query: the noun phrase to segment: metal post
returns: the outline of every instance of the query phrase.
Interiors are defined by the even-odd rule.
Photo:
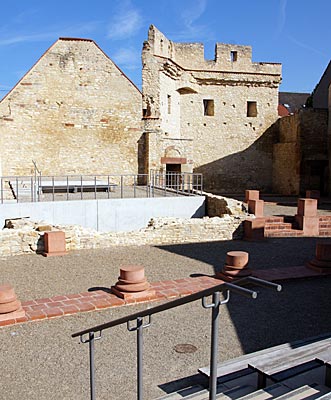
[[[81,174],[81,201],[83,198],[83,178]]]
[[[220,297],[220,292],[213,292],[213,303],[212,314],[211,337],[211,345],[210,366],[210,370],[209,393],[209,400],[216,400],[217,384],[217,365],[218,343],[219,317]]]
[[[136,175],[134,175],[134,198],[136,198]]]
[[[52,200],[55,201],[55,187],[54,176],[52,176]]]
[[[67,174],[66,178],[67,186],[67,191],[66,189],[67,195],[67,202],[69,199],[69,178]]]
[[[90,332],[89,335],[89,350],[90,370],[90,398],[91,400],[95,400],[95,377],[94,358],[94,332]]]
[[[95,192],[95,200],[97,197],[97,187],[96,186],[97,182],[97,178],[95,175],[94,180],[94,184],[95,188],[94,186]]]
[[[107,179],[108,184],[108,188],[107,193],[108,191],[107,196],[109,200],[110,197],[110,189],[111,191],[110,184],[110,179],[108,174]]]
[[[18,178],[16,178],[16,196],[17,204],[19,201],[19,193],[18,182]]]
[[[123,198],[123,177],[121,174],[121,198]]]
[[[143,398],[143,320],[140,316],[137,319],[137,398],[138,400],[142,400]]]

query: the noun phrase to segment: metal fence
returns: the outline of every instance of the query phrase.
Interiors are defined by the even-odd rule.
[[[146,309],[119,319],[78,332],[73,334],[72,337],[80,337],[80,342],[89,344],[90,393],[90,400],[96,400],[94,356],[94,341],[102,338],[102,332],[116,326],[123,324],[127,324],[127,328],[130,332],[137,331],[137,400],[143,400],[143,330],[151,325],[151,316],[176,307],[201,299],[203,308],[212,309],[211,326],[210,370],[209,387],[209,400],[216,400],[217,380],[217,366],[218,344],[219,318],[220,306],[227,303],[230,299],[230,291],[254,299],[257,297],[257,292],[242,286],[250,284],[281,291],[281,285],[263,280],[253,277],[238,279],[235,283],[224,283],[204,290],[160,305],[152,308]],[[221,292],[226,292],[226,298],[222,301],[220,297]],[[207,300],[208,296],[212,296],[212,302]],[[143,320],[147,317],[147,323]]]
[[[8,176],[0,178],[0,199],[1,203],[15,202],[31,202],[96,199],[136,198],[192,195],[202,195],[203,185],[202,174],[174,173],[168,173],[162,174],[158,173],[130,175],[76,175],[54,176],[44,176],[39,171],[31,176]]]

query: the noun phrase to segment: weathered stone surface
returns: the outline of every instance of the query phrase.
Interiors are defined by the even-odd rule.
[[[10,143],[10,151],[1,152],[2,175],[32,175],[34,171],[31,159],[35,160],[43,175],[80,174],[132,174],[138,172],[138,148],[141,135],[141,93],[123,73],[92,40],[82,39],[69,39],[61,38],[47,50],[41,58],[0,103],[0,148],[6,148]]]
[[[155,245],[179,243],[186,243],[238,239],[243,237],[243,222],[247,215],[244,213],[241,215],[225,215],[222,217],[205,217],[201,219],[170,218],[164,217],[151,219],[147,227],[137,231],[127,232],[115,232],[101,233],[94,230],[75,225],[55,226],[54,229],[65,232],[66,250],[104,248],[119,245]],[[31,221],[27,221],[27,227],[21,227],[18,229],[10,229],[6,228],[0,231],[0,257],[7,257],[12,255],[44,251],[43,244],[43,238],[44,232],[34,230],[38,223],[32,226]]]

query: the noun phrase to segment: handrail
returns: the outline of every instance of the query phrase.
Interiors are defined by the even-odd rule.
[[[136,313],[72,334],[72,337],[80,336],[81,343],[89,343],[90,375],[90,399],[95,400],[94,355],[94,343],[96,339],[101,339],[103,330],[126,323],[128,331],[137,331],[137,400],[143,400],[143,329],[151,326],[151,315],[177,307],[202,298],[202,306],[206,309],[212,309],[211,340],[210,372],[209,385],[209,400],[215,400],[217,388],[217,365],[218,343],[219,313],[220,306],[227,303],[230,299],[230,291],[255,299],[257,298],[257,292],[238,285],[239,284],[246,285],[252,283],[265,288],[272,288],[281,291],[282,287],[277,284],[253,277],[238,279],[235,283],[223,283],[187,296],[165,303],[155,307],[146,309]],[[220,292],[227,291],[225,300],[220,301]],[[206,298],[212,294],[212,302],[208,304]],[[136,319],[136,325],[132,327],[129,323]],[[148,316],[148,321],[144,322],[143,318]],[[100,332],[98,336],[94,336],[96,332]],[[88,338],[84,338],[88,333]]]
[[[185,296],[175,300],[170,301],[155,307],[146,309],[112,321],[72,334],[73,339],[75,337],[82,336],[91,332],[98,332],[103,331],[109,328],[117,326],[134,320],[140,317],[142,318],[148,316],[180,306],[200,299],[204,297],[207,297],[218,291],[231,290],[244,295],[253,299],[257,298],[257,292],[229,283],[223,283],[218,285],[195,293],[190,295]],[[244,283],[249,282],[249,278],[244,278],[241,280],[236,282]]]

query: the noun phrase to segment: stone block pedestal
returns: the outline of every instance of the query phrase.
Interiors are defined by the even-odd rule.
[[[255,218],[260,218],[264,216],[264,201],[262,200],[248,200],[248,212],[251,214],[253,214],[257,217]]]
[[[245,203],[248,203],[249,200],[259,200],[259,191],[257,190],[245,190]]]
[[[263,218],[256,218],[254,219],[248,219],[244,221],[244,240],[252,241],[256,241],[265,240],[264,230],[265,228],[265,219]]]
[[[318,236],[319,232],[319,218],[317,215],[317,200],[315,199],[300,198],[298,201],[297,213],[295,216],[295,220],[299,229],[303,230],[304,234],[308,236]]]
[[[45,232],[44,237],[44,252],[42,253],[44,257],[57,256],[65,255],[67,254],[66,250],[65,233],[62,231],[53,231],[49,232]]]

